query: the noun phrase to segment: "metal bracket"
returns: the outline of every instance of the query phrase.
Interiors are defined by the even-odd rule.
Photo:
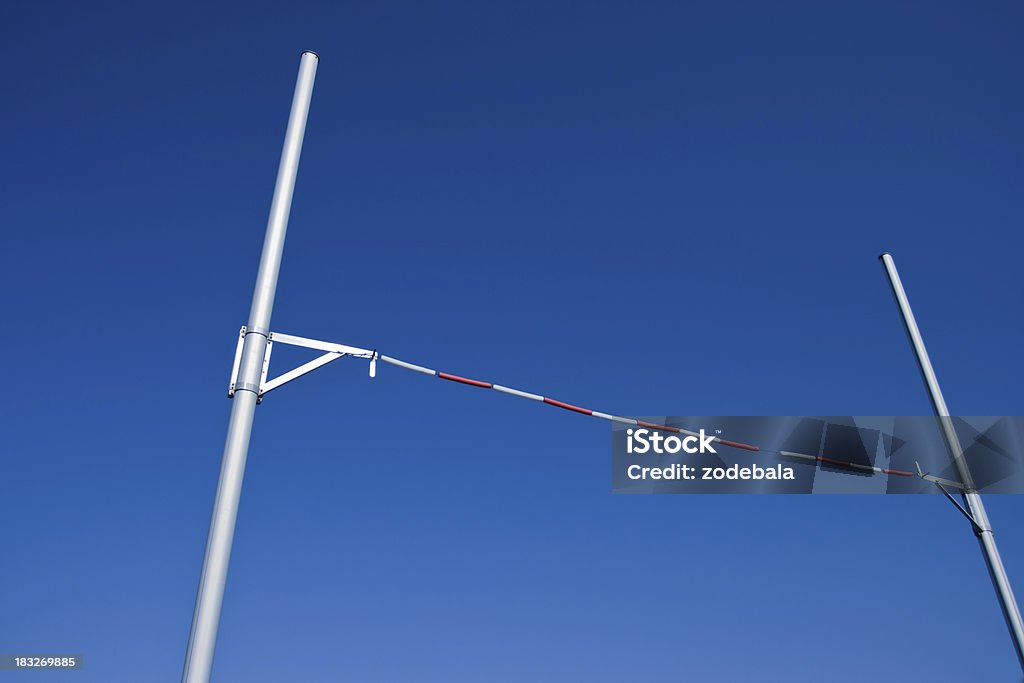
[[[961,483],[931,475],[922,471],[919,463],[915,462],[919,477],[936,485],[950,503],[956,507],[972,525],[976,533],[982,531],[983,527],[979,524],[973,515],[947,491],[946,486],[950,486],[963,491],[967,489]]]
[[[229,398],[233,398],[236,388],[240,363],[245,338],[247,330],[247,326],[241,326],[235,352],[229,386],[227,394]]]
[[[280,333],[271,332],[266,335],[268,339],[263,361],[259,389],[257,393],[257,402],[261,402],[265,394],[331,362],[345,356],[370,359],[370,376],[375,377],[377,353],[373,351],[336,343],[317,340]],[[323,355],[278,376],[268,380],[268,376],[271,354],[274,343],[296,346],[324,351]],[[247,329],[244,325],[240,331],[229,385],[228,396],[232,398],[238,385],[238,376],[241,356]]]
[[[915,463],[919,477],[940,486],[946,486],[962,490],[966,490],[965,486],[959,482],[934,476],[923,471],[918,462]]]

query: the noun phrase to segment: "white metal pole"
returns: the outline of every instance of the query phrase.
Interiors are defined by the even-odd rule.
[[[974,530],[980,546],[1022,669],[1024,671],[1024,626],[1018,606],[994,539],[994,534],[981,497],[974,484],[952,421],[905,291],[891,255],[884,252],[880,257],[886,272],[932,403],[934,411],[939,421],[949,451],[965,489],[961,494],[965,508],[973,518],[975,525]]]
[[[274,192],[238,373],[219,479],[182,677],[183,683],[205,683],[209,681],[250,436],[259,389],[264,356],[270,330],[270,322],[297,171],[318,60],[316,53],[305,51],[302,55]]]

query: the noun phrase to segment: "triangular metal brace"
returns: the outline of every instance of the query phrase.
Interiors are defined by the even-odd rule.
[[[268,340],[265,351],[257,400],[261,401],[265,394],[333,361],[346,356],[370,359],[370,377],[375,375],[377,353],[373,351],[336,343],[328,342],[279,333],[270,332],[268,336]],[[324,351],[324,354],[302,365],[271,379],[267,378],[272,350],[275,343],[301,347]],[[247,329],[244,325],[240,330],[228,393],[228,397],[233,397],[236,387],[242,350]]]
[[[934,476],[924,472],[921,468],[919,463],[915,462],[919,477],[936,485],[946,498],[950,502],[965,516],[972,525],[977,533],[983,530],[982,526],[978,523],[972,514],[947,491],[946,486],[954,487],[964,492],[967,488],[958,482]]]

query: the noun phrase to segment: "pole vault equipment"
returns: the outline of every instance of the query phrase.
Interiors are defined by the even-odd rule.
[[[995,541],[993,530],[988,518],[982,499],[975,486],[935,373],[893,259],[889,253],[883,253],[880,257],[899,310],[921,374],[937,417],[951,458],[961,479],[960,483],[935,478],[921,472],[920,476],[935,483],[969,520],[982,552],[1021,666],[1024,671],[1024,627],[1019,609]],[[963,505],[959,505],[943,486],[943,482],[959,487]]]
[[[843,467],[862,472],[868,472],[878,474],[884,474],[908,477],[914,476],[913,472],[880,467],[847,461],[843,461],[823,456],[813,455],[784,450],[774,451],[779,455],[786,457],[811,460],[825,464]]]
[[[488,389],[600,419],[697,437],[692,431],[599,412],[532,393],[427,368],[361,348],[270,332],[271,316],[305,128],[319,57],[309,50],[302,54],[248,321],[239,334],[228,392],[233,401],[182,677],[183,683],[208,683],[210,675],[249,442],[256,407],[265,394],[341,357],[356,357],[368,360],[371,378],[375,375],[378,361],[459,384]],[[965,468],[962,512],[972,521],[1000,599],[1021,663],[1024,668],[1024,633],[1019,612],[992,536],[992,531],[980,499]],[[948,413],[904,293],[890,256],[882,256],[937,414],[948,419]],[[323,351],[319,357],[278,377],[267,379],[273,343],[289,344]],[[760,450],[757,446],[714,437],[715,443],[765,455],[770,453],[866,471],[866,465],[806,454]],[[946,433],[955,462],[960,462],[959,446],[950,426]],[[958,486],[957,482],[939,479],[919,471],[919,476],[936,484],[952,500],[942,483]],[[871,472],[909,476],[913,473],[871,467]]]
[[[268,337],[257,399],[260,403],[265,394],[305,374],[343,357],[359,358],[369,360],[371,378],[376,376],[377,360],[403,369],[463,385],[490,390],[556,407],[564,410],[613,422],[700,438],[700,433],[684,428],[613,415],[568,403],[538,394],[437,370],[378,353],[379,351],[273,332]],[[766,455],[775,455],[818,462],[824,464],[846,468],[857,473],[883,474],[907,477],[915,476],[913,472],[879,467],[821,456],[787,451],[765,450],[756,445],[716,437],[711,437],[713,443]],[[271,379],[267,377],[272,349],[275,343],[302,347],[322,351],[322,355],[296,368]],[[239,334],[228,395],[233,395],[239,382],[237,374],[247,328],[242,327]]]
[[[302,55],[278,172],[248,323],[240,337],[234,365],[233,402],[211,521],[182,676],[183,683],[208,683],[210,676],[227,573],[255,408],[266,369],[271,316],[300,155],[318,61],[316,53],[305,51]]]
[[[690,436],[699,436],[698,432],[668,425],[651,423],[640,420],[618,416],[589,409],[540,395],[484,381],[464,377],[415,365],[387,356],[378,354],[377,358],[383,362],[424,374],[434,376],[440,379],[475,387],[494,390],[505,394],[539,402],[565,410],[610,421],[672,433],[684,434]],[[759,447],[752,445],[714,437],[713,441],[722,445],[750,451],[760,451]]]

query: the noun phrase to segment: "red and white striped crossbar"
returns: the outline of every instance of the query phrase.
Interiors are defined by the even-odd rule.
[[[370,359],[370,375],[374,377],[377,360],[408,370],[469,386],[497,391],[506,394],[539,402],[565,410],[610,421],[672,433],[699,436],[698,432],[668,425],[652,423],[641,420],[608,414],[536,394],[485,381],[468,378],[414,364],[381,354],[375,351],[277,333],[273,333],[272,338],[275,342],[307,347],[327,352],[324,357],[329,356],[321,365],[337,357],[348,356]],[[713,437],[714,442],[726,446],[753,452],[774,453],[784,456],[810,460],[859,471],[904,476],[914,476],[911,472],[876,467],[819,456],[783,451],[763,451],[759,446]],[[290,372],[281,377],[292,379]],[[306,371],[304,366],[296,370]],[[281,384],[275,380],[273,386]],[[320,361],[312,361],[309,366]]]
[[[698,436],[697,432],[667,425],[651,423],[645,421],[613,415],[578,406],[547,397],[484,381],[464,377],[405,362],[385,355],[377,355],[381,361],[410,370],[442,379],[479,388],[490,389],[511,395],[536,401],[581,414],[621,423],[654,429],[667,432]],[[913,476],[912,472],[871,466],[820,456],[815,456],[787,451],[781,451],[778,455],[810,460],[866,472],[890,474],[900,476]],[[758,446],[715,437],[714,441],[722,445],[755,452],[762,451]]]
[[[780,456],[816,461],[835,466],[845,467],[866,472],[889,474],[908,477],[913,476],[913,472],[884,468],[847,461],[843,461],[827,457],[804,454],[788,451],[778,451]]]
[[[655,429],[667,432],[698,436],[699,433],[677,427],[651,423],[640,420],[613,415],[578,406],[547,397],[484,381],[464,377],[412,364],[384,355],[378,355],[381,361],[400,367],[454,382],[485,389],[492,389],[499,392],[540,402],[566,410],[614,422]],[[747,444],[714,437],[715,443],[751,451],[760,451],[759,447]]]

